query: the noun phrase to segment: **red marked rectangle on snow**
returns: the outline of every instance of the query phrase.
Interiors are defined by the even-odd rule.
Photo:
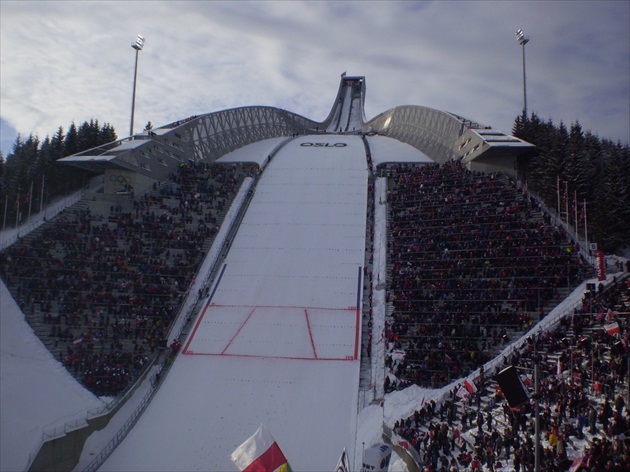
[[[357,323],[356,309],[352,308],[341,309],[313,307],[244,306],[224,305],[208,305],[200,317],[182,353],[192,355],[214,355],[324,360],[348,360],[356,358],[355,342],[358,328]]]

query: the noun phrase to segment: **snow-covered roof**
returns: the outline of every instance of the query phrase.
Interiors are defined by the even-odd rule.
[[[529,147],[533,147],[532,144],[514,136],[508,135],[499,130],[489,128],[484,129],[472,129],[469,131],[479,136],[488,146]]]
[[[246,145],[219,158],[216,163],[256,162],[261,168],[269,157],[270,154],[280,145],[289,138],[284,137],[279,137],[275,138],[267,139],[258,142]]]
[[[369,136],[367,138],[372,154],[372,158],[374,167],[387,162],[418,163],[424,162],[429,163],[435,162],[421,151],[410,145],[389,137],[381,136]]]

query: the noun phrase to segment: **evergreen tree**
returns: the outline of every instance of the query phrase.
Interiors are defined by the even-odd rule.
[[[586,201],[589,241],[598,243],[599,247],[606,252],[614,252],[630,248],[630,190],[630,149],[627,144],[615,143],[602,139],[583,129],[579,122],[572,123],[569,131],[562,122],[557,127],[551,120],[544,122],[533,112],[529,118],[523,115],[517,117],[513,127],[514,135],[537,146],[536,153],[530,162],[528,174],[528,187],[539,195],[549,208],[555,210],[560,206],[561,214],[569,207],[569,223],[575,225],[575,203],[580,213]],[[558,182],[560,182],[560,201],[558,201]],[[577,218],[582,224],[585,214]]]
[[[100,129],[99,135],[99,145],[109,143],[117,140],[118,138],[115,131],[113,127],[107,123]]]
[[[628,166],[624,162],[623,149],[612,145],[609,150],[603,176],[597,187],[595,207],[596,211],[594,215],[596,240],[604,251],[611,252],[618,248],[626,246],[630,243],[629,227],[630,217],[630,195],[628,185]]]
[[[26,139],[19,135],[6,159],[0,159],[0,205],[7,203],[7,225],[13,225],[19,216],[17,212],[18,208],[23,217],[29,213],[29,203],[32,212],[40,211],[42,179],[45,180],[43,201],[47,202],[56,197],[78,189],[83,185],[87,172],[77,168],[59,164],[58,159],[117,140],[114,128],[107,124],[101,128],[97,120],[91,120],[78,127],[72,122],[66,135],[61,125],[51,139],[48,135],[41,143],[38,137],[31,135]]]
[[[72,122],[65,137],[64,144],[63,156],[60,157],[69,156],[75,154],[79,152],[79,136],[77,128],[74,122]]]

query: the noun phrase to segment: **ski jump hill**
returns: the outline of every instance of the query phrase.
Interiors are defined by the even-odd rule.
[[[323,147],[312,147],[313,135],[291,140],[274,157],[264,171],[214,287],[164,383],[134,429],[103,466],[103,470],[175,470],[187,463],[186,470],[231,470],[230,453],[263,423],[273,434],[295,470],[333,470],[343,447],[353,451],[359,374],[361,276],[364,262],[368,175],[363,144],[358,136],[316,136]],[[135,454],[147,444],[170,444],[149,454]],[[174,408],[173,398],[181,399]]]
[[[142,415],[100,467],[104,471],[236,470],[229,454],[264,423],[279,444],[294,470],[333,470],[344,447],[355,464],[361,453],[361,443],[357,441],[357,417],[359,412],[364,279],[369,218],[376,166],[389,162],[444,162],[453,158],[461,158],[469,169],[500,171],[519,177],[533,145],[452,113],[416,106],[395,107],[368,121],[364,117],[365,78],[343,76],[329,116],[322,123],[273,107],[244,107],[192,117],[60,160],[64,163],[104,174],[104,194],[120,194],[124,189],[140,196],[184,162],[257,162],[260,172],[256,179],[247,179],[234,205],[243,214],[231,236],[222,237],[229,250],[224,258],[208,256],[212,277],[198,277],[194,288],[208,288],[182,337],[182,347]]]

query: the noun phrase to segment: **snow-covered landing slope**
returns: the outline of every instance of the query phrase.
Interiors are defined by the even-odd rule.
[[[136,426],[101,468],[108,471],[237,470],[229,460],[230,453],[264,422],[280,445],[294,470],[333,470],[344,446],[353,456],[355,439],[360,342],[360,276],[364,260],[367,195],[367,168],[364,148],[359,136],[303,136],[284,147],[265,170],[240,229],[234,240],[214,297],[206,304],[163,385]]]

